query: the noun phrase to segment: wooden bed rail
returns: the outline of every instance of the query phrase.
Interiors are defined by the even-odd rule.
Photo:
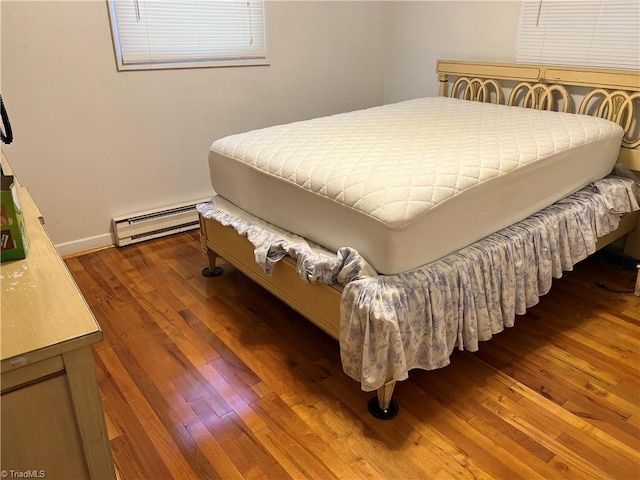
[[[608,119],[621,125],[625,132],[619,157],[619,163],[630,169],[640,171],[640,123],[638,111],[640,107],[640,72],[636,71],[521,64],[480,63],[439,60],[436,69],[439,76],[439,95],[530,108],[552,110],[590,115]],[[572,97],[566,87],[587,88],[580,105],[573,105]],[[507,81],[515,83],[508,98],[500,81]],[[450,86],[450,76],[456,77],[455,82]]]

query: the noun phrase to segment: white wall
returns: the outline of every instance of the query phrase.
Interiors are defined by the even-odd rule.
[[[521,2],[393,1],[300,1],[267,1],[269,67],[116,72],[106,1],[101,0],[81,1],[2,1],[2,92],[11,117],[15,141],[4,149],[22,183],[30,189],[44,215],[48,231],[63,255],[111,243],[110,219],[114,216],[211,196],[207,159],[208,146],[215,139],[234,132],[437,93],[436,58],[512,61],[515,57],[515,39]]]
[[[389,63],[387,67],[385,86],[385,103],[423,96],[438,95],[438,80],[435,71],[437,59],[514,62],[516,54],[516,38],[520,14],[521,1],[417,1],[413,2],[399,2],[394,5],[390,18],[389,47]]]
[[[130,72],[116,72],[106,1],[2,1],[2,85],[14,132],[14,144],[3,148],[21,182],[29,188],[45,217],[47,230],[63,255],[111,243],[110,220],[113,216],[210,196],[212,192],[208,175],[207,154],[211,141],[226,134],[274,124],[382,104],[389,6],[382,2],[267,2],[269,67],[220,68]]]

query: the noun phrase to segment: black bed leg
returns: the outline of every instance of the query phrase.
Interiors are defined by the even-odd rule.
[[[378,419],[387,420],[393,418],[397,415],[399,410],[399,406],[397,402],[392,399],[389,404],[389,407],[386,409],[381,408],[379,402],[378,397],[374,396],[369,400],[368,405],[368,410],[371,415]]]
[[[395,417],[399,411],[399,406],[397,402],[392,399],[393,390],[395,386],[395,380],[390,380],[377,390],[377,395],[369,400],[368,405],[368,410],[370,414],[376,418],[386,420]]]
[[[222,275],[224,272],[222,268],[217,266],[216,266],[212,272],[209,267],[207,267],[203,268],[202,272],[201,272],[203,276],[208,277],[216,277]]]

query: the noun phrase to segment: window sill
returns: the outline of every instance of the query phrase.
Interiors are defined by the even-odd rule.
[[[243,59],[231,60],[209,61],[201,61],[158,63],[132,63],[124,64],[119,61],[117,67],[118,71],[131,71],[154,70],[182,69],[205,68],[218,68],[241,67],[264,66],[271,65],[267,58],[260,58],[258,59]]]

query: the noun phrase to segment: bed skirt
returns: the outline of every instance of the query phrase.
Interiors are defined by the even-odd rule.
[[[517,315],[521,315],[551,289],[552,278],[556,278],[595,251],[597,238],[617,229],[622,214],[639,209],[637,187],[631,179],[607,177],[561,200],[533,215],[456,252],[429,264],[401,274],[379,275],[354,249],[347,247],[332,252],[252,216],[219,197],[197,207],[201,215],[232,227],[254,245],[256,261],[268,275],[276,262],[288,255],[296,259],[298,275],[305,282],[344,285],[340,309],[340,345],[342,365],[346,374],[360,382],[364,391],[375,391],[391,378],[398,381],[407,379],[409,370],[416,368],[431,370],[447,366],[454,348],[476,351],[480,341],[487,340],[507,327],[513,326]]]

